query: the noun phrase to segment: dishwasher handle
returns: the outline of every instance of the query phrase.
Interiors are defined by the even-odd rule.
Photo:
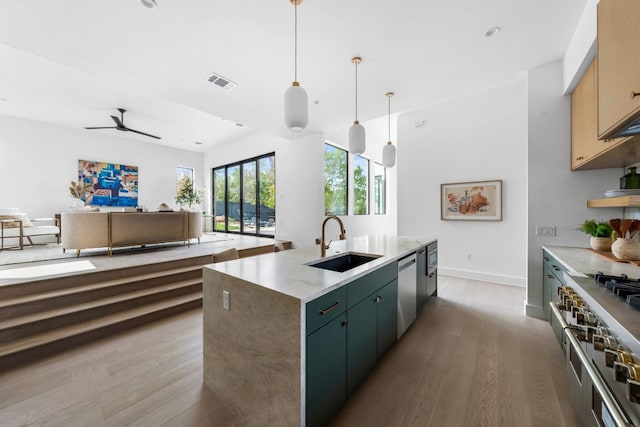
[[[416,263],[416,258],[415,253],[398,261],[398,272],[400,272],[410,267],[414,264]]]

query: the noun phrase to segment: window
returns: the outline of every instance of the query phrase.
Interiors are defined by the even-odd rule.
[[[212,170],[213,190],[212,199],[214,203],[215,227],[216,231],[256,235],[273,237],[275,233],[275,153],[266,155],[219,167]]]
[[[369,214],[369,183],[368,179],[369,173],[369,160],[365,158],[356,155],[354,158],[354,215],[365,215]]]
[[[348,191],[347,179],[348,175],[347,166],[347,151],[336,147],[329,144],[325,144],[325,215],[346,215],[348,203],[347,195]]]
[[[214,231],[226,231],[226,195],[226,172],[225,168],[214,169],[213,176],[213,196],[214,224]]]
[[[386,170],[382,164],[374,162],[374,214],[386,214]]]
[[[176,180],[177,178],[176,187],[177,192],[181,189],[184,184],[188,179],[192,184],[194,181],[194,169],[187,167],[176,167]]]

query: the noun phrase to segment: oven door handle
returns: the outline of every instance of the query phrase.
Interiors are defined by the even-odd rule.
[[[570,333],[571,326],[567,324],[562,314],[555,303],[552,300],[549,304],[553,313],[559,321],[563,328],[563,332],[567,337],[592,381],[593,385],[597,390],[617,427],[629,427],[633,425],[628,423],[622,411],[612,396],[600,374],[595,370],[589,359],[582,349],[580,343],[574,334]]]

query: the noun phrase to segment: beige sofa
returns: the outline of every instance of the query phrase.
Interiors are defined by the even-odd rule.
[[[37,218],[31,219],[23,212],[19,209],[15,208],[0,208],[0,249],[7,247],[15,247],[24,248],[24,240],[25,238],[33,245],[32,237],[47,236],[54,236],[59,244],[60,242],[60,229],[55,218]]]
[[[198,212],[178,211],[180,212],[73,212],[63,213],[61,218],[63,251],[74,248],[79,257],[81,249],[107,247],[110,256],[113,248],[145,245],[182,241],[184,245],[189,245],[191,239],[200,239],[202,235],[202,214]]]

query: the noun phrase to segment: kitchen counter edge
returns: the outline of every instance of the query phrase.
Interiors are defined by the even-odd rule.
[[[430,238],[411,236],[383,235],[368,235],[332,242],[325,258],[321,258],[319,254],[320,248],[317,246],[294,249],[207,265],[203,267],[300,300],[305,303],[315,299],[363,276],[374,270],[396,261],[436,241],[436,238]],[[322,269],[308,265],[313,262],[338,256],[346,252],[380,255],[377,259],[342,273]]]

